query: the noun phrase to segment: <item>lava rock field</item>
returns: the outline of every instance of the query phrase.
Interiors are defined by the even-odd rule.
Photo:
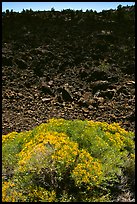
[[[103,11],[99,13],[91,11],[82,12],[82,11],[65,10],[61,11],[38,11],[34,12],[30,10],[22,11],[21,13],[11,12],[2,13],[2,134],[6,134],[15,131],[19,132],[29,130],[53,117],[69,119],[83,119],[98,121],[104,121],[110,123],[115,122],[119,122],[121,127],[131,131],[135,131],[135,6],[113,10]]]

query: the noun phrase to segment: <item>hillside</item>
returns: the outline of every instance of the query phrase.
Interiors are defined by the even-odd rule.
[[[134,131],[135,127],[135,6],[130,7],[124,7],[113,10],[103,11],[98,13],[91,10],[86,12],[69,10],[57,11],[40,11],[34,12],[31,10],[23,10],[22,13],[8,12],[2,14],[2,134],[6,134],[14,131],[21,132],[19,131],[29,130],[53,117],[57,118],[72,119],[85,119],[98,121],[113,122],[119,122],[123,129]]]

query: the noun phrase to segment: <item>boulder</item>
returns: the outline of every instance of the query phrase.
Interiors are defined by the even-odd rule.
[[[109,86],[110,83],[106,80],[98,80],[92,83],[91,84],[93,94],[94,94],[99,90],[106,90]]]
[[[73,99],[72,95],[69,90],[68,90],[65,88],[61,88],[62,98],[64,101],[73,101]]]
[[[87,79],[88,83],[89,82],[100,80],[107,80],[108,76],[108,74],[106,72],[99,69],[96,69],[92,71],[91,72],[88,78]]]

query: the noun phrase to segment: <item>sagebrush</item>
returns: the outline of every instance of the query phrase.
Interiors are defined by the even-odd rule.
[[[105,122],[101,122],[74,120],[75,121],[53,118],[42,124],[29,131],[19,133],[13,132],[2,136],[2,183],[2,198],[3,202],[57,202],[70,201],[74,202],[83,201],[87,202],[98,201],[111,201],[117,188],[121,183],[122,176],[126,171],[130,178],[129,171],[133,176],[135,159],[134,144],[134,132],[128,132],[121,128],[118,123],[109,124]]]

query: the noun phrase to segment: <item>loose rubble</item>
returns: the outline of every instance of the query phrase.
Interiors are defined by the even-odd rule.
[[[30,19],[38,19],[31,24],[26,19],[25,14],[13,14],[9,19],[8,15],[2,17],[3,24],[2,31],[3,32],[2,39],[2,135],[14,131],[18,132],[32,129],[33,127],[45,122],[51,117],[70,119],[83,119],[101,121],[105,121],[109,123],[115,122],[119,122],[121,126],[127,130],[135,131],[135,71],[134,52],[135,46],[134,42],[135,38],[134,33],[134,18],[129,16],[128,26],[123,27],[117,27],[121,23],[118,19],[114,20],[105,18],[103,13],[93,13],[95,18],[91,21],[87,14],[74,14],[74,20],[69,12],[63,13],[53,12],[42,14],[39,12],[28,14]],[[13,17],[16,24],[10,29],[10,21]],[[127,15],[133,16],[133,7],[127,11]],[[59,19],[55,23],[55,18]],[[128,22],[123,22],[123,26]],[[69,15],[71,20],[65,20],[69,18]]]

